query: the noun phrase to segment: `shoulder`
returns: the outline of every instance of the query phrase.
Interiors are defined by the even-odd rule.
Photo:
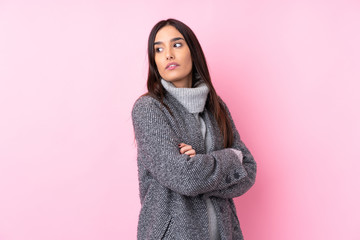
[[[149,95],[143,95],[141,96],[137,99],[136,100],[133,107],[134,108],[138,106],[148,105],[150,104],[154,104],[155,100],[156,102],[157,100]]]
[[[160,110],[161,111],[163,107],[160,101],[151,96],[147,95],[143,95],[139,97],[135,102],[132,109],[132,116],[135,117],[140,116],[147,113],[156,112]]]
[[[158,106],[160,103],[161,105],[160,101],[149,95],[142,95],[136,100],[133,106],[133,109],[141,108],[146,107]]]

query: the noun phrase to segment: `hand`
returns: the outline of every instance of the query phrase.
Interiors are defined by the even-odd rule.
[[[192,148],[193,147],[184,143],[181,143],[178,145],[180,149],[180,153],[183,154],[185,154],[191,157],[194,157],[196,154],[195,150]]]

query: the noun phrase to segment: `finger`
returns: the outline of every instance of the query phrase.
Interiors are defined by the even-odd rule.
[[[179,147],[180,148],[186,145],[185,143],[182,143],[178,144]]]
[[[191,156],[189,155],[195,155],[196,153],[194,149],[192,149],[190,150],[185,152],[184,154]]]
[[[192,146],[188,145],[186,145],[180,149],[180,153],[182,154],[192,149]]]

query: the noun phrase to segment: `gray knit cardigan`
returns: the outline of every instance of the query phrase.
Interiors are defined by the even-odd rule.
[[[166,93],[163,101],[170,109],[172,114],[157,100],[149,96],[142,96],[135,103],[132,110],[132,117],[137,147],[137,154],[139,185],[141,205],[141,209],[139,217],[137,239],[142,240],[176,239],[187,240],[209,240],[209,224],[207,214],[207,207],[203,196],[210,197],[215,209],[221,240],[239,240],[243,238],[234,203],[232,199],[241,195],[248,191],[255,181],[256,173],[256,163],[252,155],[242,141],[232,119],[229,111],[224,102],[220,100],[230,117],[234,135],[234,142],[231,148],[240,150],[243,154],[243,164],[238,158],[237,154],[230,149],[223,147],[223,137],[214,117],[207,108],[201,114],[211,135],[212,143],[208,155],[206,152],[203,137],[201,133],[199,123],[193,114],[189,113],[186,108],[171,95]],[[191,158],[185,154],[180,154],[178,144],[182,142],[191,145],[196,152],[195,156]]]

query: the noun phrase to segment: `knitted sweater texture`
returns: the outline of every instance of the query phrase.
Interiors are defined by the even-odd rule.
[[[202,119],[206,124],[211,141],[208,151],[196,117],[178,100],[171,95],[167,93],[163,101],[170,109],[172,114],[157,100],[149,96],[144,96],[138,99],[133,107],[132,116],[138,151],[138,164],[140,191],[140,198],[142,206],[139,217],[138,232],[138,239],[193,239],[206,240],[210,239],[209,232],[209,223],[207,217],[207,206],[203,198],[210,198],[215,211],[220,239],[243,239],[234,204],[232,198],[242,195],[255,183],[256,164],[251,154],[242,141],[231,118],[234,134],[234,143],[232,147],[242,152],[243,162],[239,161],[239,156],[231,148],[223,148],[223,142],[220,130],[212,114],[205,108],[201,115]],[[191,145],[196,151],[196,155],[191,158],[184,154],[180,154],[177,145],[181,142]],[[230,118],[230,114],[225,104],[221,101],[224,105]]]
[[[207,154],[211,144],[211,138],[207,131],[205,123],[203,119],[200,114],[204,110],[209,90],[206,84],[202,81],[198,81],[193,88],[176,88],[173,84],[162,79],[161,82],[165,89],[173,96],[191,113],[192,113],[199,122],[202,135],[205,142],[205,148]],[[219,231],[217,225],[215,209],[209,197],[205,197],[204,200],[206,202],[209,221],[209,240],[220,240]]]

